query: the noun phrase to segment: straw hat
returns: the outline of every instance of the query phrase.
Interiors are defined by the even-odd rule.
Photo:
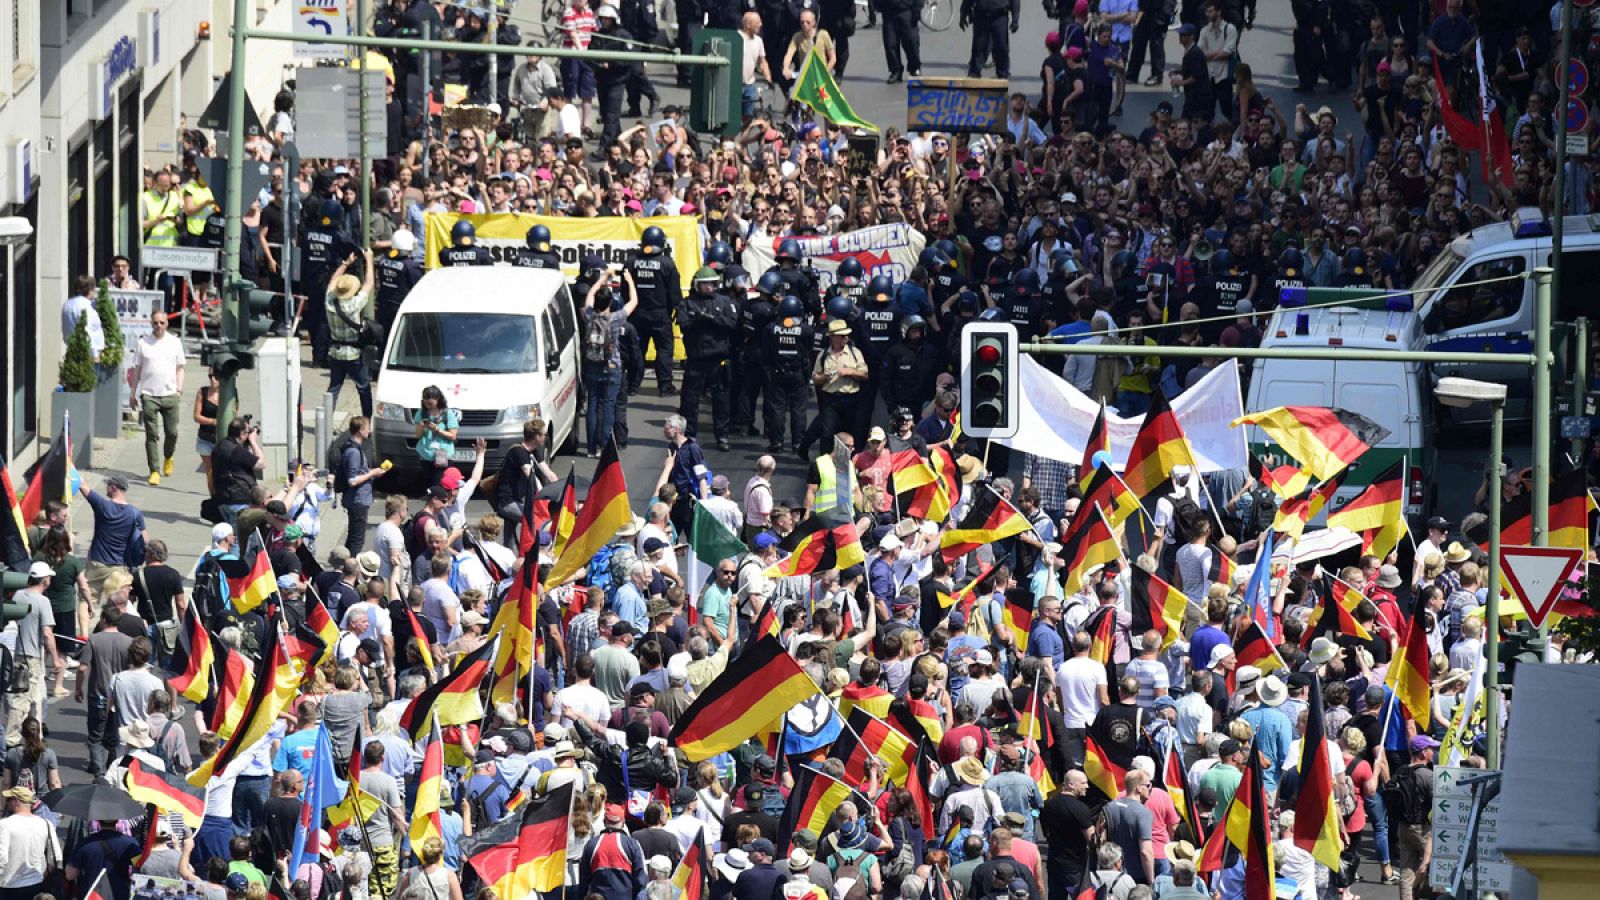
[[[1445,554],[1444,560],[1446,564],[1460,564],[1470,561],[1471,557],[1471,553],[1467,550],[1458,542],[1452,542],[1448,547]]]
[[[1320,636],[1312,641],[1309,653],[1309,657],[1313,665],[1320,666],[1329,662],[1337,656],[1339,652],[1338,644],[1324,636]]]
[[[148,722],[141,720],[136,720],[119,728],[118,733],[119,737],[124,744],[135,749],[147,749],[154,746],[155,742],[151,735]]]
[[[1195,845],[1187,841],[1174,841],[1168,843],[1165,848],[1165,855],[1168,860],[1175,863],[1183,860],[1195,861],[1198,855]]]
[[[1274,675],[1267,675],[1260,680],[1256,688],[1256,692],[1263,705],[1270,707],[1279,707],[1287,698],[1287,687],[1283,680]]]
[[[334,280],[330,288],[336,299],[342,301],[352,298],[360,290],[361,282],[355,275],[345,274]]]
[[[1434,577],[1443,572],[1445,564],[1444,557],[1438,553],[1429,553],[1424,558],[1424,572],[1427,577]]]
[[[975,757],[963,757],[953,765],[954,772],[960,779],[970,785],[981,786],[986,782],[988,773],[981,762]]]

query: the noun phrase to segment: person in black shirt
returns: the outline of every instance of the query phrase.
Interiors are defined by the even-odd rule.
[[[766,791],[777,789],[754,784],[745,787],[742,793],[743,807],[729,814],[723,827],[726,832],[736,834],[740,825],[751,824],[758,828],[761,836],[773,841],[777,841],[779,823],[776,817],[762,811],[762,805],[765,800]]]
[[[438,253],[440,267],[493,265],[494,261],[491,253],[484,247],[477,244],[474,225],[465,220],[459,220],[452,226],[451,235],[452,244]]]
[[[1179,28],[1179,40],[1184,49],[1180,70],[1172,74],[1173,87],[1182,87],[1184,91],[1182,118],[1207,120],[1211,118],[1213,103],[1212,85],[1205,55],[1197,45],[1198,27],[1192,24],[1185,24]]]
[[[1076,894],[1088,861],[1088,846],[1095,819],[1084,799],[1088,790],[1087,776],[1079,769],[1067,771],[1062,789],[1047,799],[1040,813],[1039,824],[1046,846],[1046,872],[1049,900],[1066,900]]]
[[[495,509],[503,521],[503,533],[507,547],[516,547],[518,542],[518,528],[526,512],[525,505],[530,497],[534,496],[546,485],[556,480],[555,474],[548,466],[548,452],[545,445],[548,437],[548,427],[544,420],[536,417],[524,424],[522,441],[508,451],[496,481]]]
[[[234,418],[228,425],[226,437],[215,446],[212,455],[213,490],[212,497],[218,505],[224,521],[237,530],[236,522],[239,512],[252,503],[252,495],[265,465],[265,457],[260,446],[259,429],[248,415]]]
[[[302,802],[300,795],[303,785],[302,774],[291,768],[278,773],[273,780],[272,795],[265,803],[265,828],[274,847],[283,848],[291,847],[298,824]]]

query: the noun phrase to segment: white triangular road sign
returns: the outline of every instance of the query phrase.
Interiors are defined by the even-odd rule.
[[[1567,576],[1582,558],[1583,550],[1574,548],[1516,546],[1500,546],[1500,566],[1510,587],[1521,600],[1524,609],[1535,626],[1541,626],[1565,585]]]

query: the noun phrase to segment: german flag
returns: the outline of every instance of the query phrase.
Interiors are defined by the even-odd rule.
[[[1248,757],[1248,765],[1220,827],[1215,828],[1203,848],[1198,869],[1207,873],[1221,870],[1229,864],[1229,856],[1235,853],[1245,861],[1245,881],[1242,900],[1274,900],[1276,871],[1268,818],[1271,812],[1267,805],[1261,769],[1261,755],[1252,743]]]
[[[0,502],[6,507],[0,510],[0,560],[14,571],[25,572],[30,564],[31,558],[27,537],[28,520],[24,519],[20,501],[14,489],[3,455],[0,455]]]
[[[1314,676],[1311,680],[1306,728],[1302,741],[1302,754],[1299,762],[1300,784],[1295,806],[1296,814],[1293,835],[1293,844],[1307,851],[1322,864],[1333,869],[1338,868],[1342,841],[1342,825],[1334,795],[1334,775],[1328,751],[1320,679]]]
[[[1429,676],[1430,655],[1425,627],[1422,620],[1421,604],[1418,605],[1406,630],[1399,655],[1391,661],[1386,679],[1407,714],[1416,722],[1419,732],[1426,732],[1431,726],[1431,682]]]
[[[414,741],[420,741],[435,720],[440,726],[465,724],[483,718],[484,711],[479,692],[482,682],[491,670],[491,665],[501,639],[497,636],[476,650],[461,657],[450,673],[426,689],[409,704],[400,717],[399,725]]]
[[[799,766],[794,771],[796,782],[790,793],[784,812],[780,819],[778,832],[785,842],[799,830],[808,830],[817,835],[823,834],[832,815],[839,805],[856,793],[845,783],[811,767]]]
[[[943,726],[938,709],[930,702],[906,695],[904,706],[906,713],[921,729],[921,735],[931,744],[936,746],[942,740]],[[919,735],[914,731],[906,730],[907,734],[916,740]]]
[[[136,757],[132,757],[127,766],[124,783],[128,794],[135,801],[152,805],[159,810],[179,813],[189,829],[199,829],[205,814],[206,803],[204,794],[196,792],[180,775],[149,769]]]
[[[1171,741],[1158,772],[1158,783],[1168,794],[1176,810],[1188,824],[1199,844],[1204,842],[1203,824],[1194,808],[1187,789],[1186,771],[1176,741]]]
[[[1182,429],[1163,392],[1155,390],[1152,397],[1152,404],[1132,444],[1123,473],[1123,479],[1134,495],[1142,501],[1154,494],[1168,481],[1172,469],[1178,465],[1190,465],[1193,455]]]
[[[209,679],[213,668],[214,656],[210,635],[199,618],[194,605],[190,604],[186,610],[179,627],[170,667],[175,674],[169,679],[168,685],[180,695],[196,703],[202,702],[210,693]]]
[[[1080,506],[1080,511],[1099,508],[1106,517],[1109,525],[1114,529],[1141,510],[1140,502],[1122,479],[1107,468],[1103,473],[1094,478],[1092,485],[1084,494]]]
[[[527,804],[519,816],[513,816],[462,840],[462,855],[497,897],[515,898],[559,890],[565,881],[569,824],[573,800],[573,785],[569,783],[551,791],[541,800]]]
[[[104,889],[102,884],[109,869],[102,869],[89,886],[89,888],[85,895],[84,900],[110,900],[111,896],[110,892]]]
[[[1405,528],[1404,509],[1406,493],[1405,460],[1398,460],[1376,477],[1362,492],[1338,510],[1330,513],[1327,519],[1328,527],[1342,527],[1363,535],[1363,553],[1384,558],[1396,547]]]
[[[240,558],[219,557],[217,561],[225,576],[233,605],[241,613],[247,613],[255,610],[276,593],[276,578],[268,556],[258,536],[252,534]]]
[[[1098,792],[1105,803],[1114,799],[1122,793],[1127,772],[1131,765],[1131,760],[1126,761],[1127,764],[1118,764],[1100,745],[1090,733],[1086,738],[1084,770],[1093,791]]]
[[[1251,413],[1233,420],[1232,426],[1253,425],[1260,427],[1270,439],[1301,464],[1301,468],[1315,479],[1326,480],[1353,463],[1372,446],[1380,442],[1390,433],[1388,429],[1358,414],[1337,408],[1301,406],[1285,406],[1257,413]]]
[[[1021,533],[1031,527],[1028,519],[989,486],[976,491],[966,513],[955,527],[941,533],[940,545],[945,561],[952,565],[963,556],[983,546]]]
[[[1336,473],[1335,477],[1325,480],[1315,488],[1298,497],[1283,502],[1278,508],[1274,517],[1273,530],[1286,535],[1296,541],[1302,536],[1305,526],[1326,507],[1341,486],[1343,476]]]
[[[415,613],[408,604],[404,604],[405,612],[410,628],[410,632],[418,647],[421,662],[428,672],[437,672],[437,667],[433,659],[432,650],[425,631]],[[402,652],[398,648],[397,653]]]
[[[755,641],[727,666],[723,673],[706,686],[678,719],[668,740],[692,762],[697,762],[738,746],[768,724],[817,692],[817,686],[784,649],[778,639],[769,635]]]
[[[1282,499],[1286,500],[1301,495],[1311,483],[1311,477],[1297,466],[1289,465],[1270,467],[1252,452],[1249,457],[1249,474],[1258,482],[1265,485]]]
[[[1234,640],[1234,644],[1237,666],[1251,665],[1256,667],[1265,673],[1271,673],[1288,667],[1275,646],[1266,635],[1258,622],[1252,621],[1242,629]]]
[[[1091,485],[1099,478],[1094,458],[1097,453],[1103,452],[1110,453],[1110,446],[1105,405],[1101,404],[1096,418],[1086,438],[1084,450],[1078,469],[1078,482],[1081,491],[1086,495],[1091,491]]]
[[[211,644],[213,651],[212,676],[214,680],[213,704],[207,727],[225,741],[230,738],[242,720],[255,687],[256,673],[249,662],[240,652],[217,640]]]
[[[560,493],[553,521],[553,530],[551,550],[551,557],[558,560],[564,552],[576,525],[578,508],[576,499],[575,464],[569,468],[569,474]],[[521,545],[520,550],[523,554],[528,554],[530,547],[525,535],[519,539]]]
[[[771,566],[763,573],[768,577],[791,577],[847,568],[865,563],[865,556],[855,524],[851,522],[829,526],[813,516],[780,542],[779,547],[790,554]]]
[[[1323,594],[1317,606],[1310,614],[1302,640],[1301,648],[1308,648],[1315,637],[1324,635],[1353,637],[1364,641],[1371,639],[1371,635],[1354,618],[1350,611],[1338,597],[1342,590],[1354,590],[1347,585],[1333,578],[1334,586]],[[1426,660],[1424,660],[1423,673],[1427,671]]]
[[[674,872],[672,879],[676,896],[682,900],[706,900],[709,896],[709,867],[711,858],[706,846],[704,829],[697,829],[695,838],[684,854]]]
[[[1017,710],[1018,716],[1017,732],[1024,737],[1030,737],[1041,742],[1041,746],[1048,747],[1054,743],[1045,708],[1044,695],[1049,687],[1036,677],[1035,682],[1025,695]]]
[[[539,601],[538,558],[536,551],[524,556],[522,565],[493,618],[490,633],[499,637],[499,646],[492,664],[495,677],[492,693],[492,702],[514,702],[518,685],[522,684],[539,659],[535,649],[538,638],[536,618]]]
[[[1585,470],[1578,468],[1552,478],[1548,494],[1548,546],[1587,549],[1588,505]],[[1525,492],[1502,505],[1501,545],[1532,545],[1532,492]],[[1488,533],[1486,524],[1466,534],[1476,543],[1487,547]]]
[[[953,454],[949,447],[941,443],[929,448],[929,456],[928,463],[934,472],[936,479],[941,485],[945,494],[952,504],[961,496],[961,483],[959,469]]]
[[[769,597],[764,600],[761,608],[758,612],[752,626],[751,635],[756,636],[770,635],[778,638],[781,634],[781,625],[778,619],[776,606],[774,597]]]
[[[1180,637],[1183,619],[1188,601],[1185,595],[1167,582],[1135,565],[1131,570],[1131,583],[1132,604],[1130,632],[1139,636],[1152,629],[1162,634],[1162,649],[1164,650]]]
[[[952,501],[943,482],[933,468],[913,451],[904,451],[914,458],[911,463],[892,472],[892,482],[900,515],[943,523],[949,516]]]
[[[1108,679],[1113,681],[1115,643],[1117,611],[1117,606],[1103,606],[1090,613],[1081,629],[1090,633],[1092,640],[1089,657],[1106,666],[1108,673]]]
[[[203,762],[188,775],[189,785],[205,788],[214,776],[264,738],[287,705],[297,695],[302,676],[288,652],[278,628],[269,627],[252,688],[241,714],[238,727],[214,757]]]
[[[79,475],[72,461],[71,439],[66,420],[46,453],[24,472],[23,479],[27,486],[19,505],[24,528],[34,522],[47,501],[54,500],[70,505],[73,495],[78,491]]]
[[[331,656],[340,634],[339,628],[320,599],[312,591],[306,594],[306,613],[305,624],[317,637],[322,643],[322,649],[311,663],[312,667],[319,665]]]
[[[1234,560],[1215,545],[1209,545],[1212,555],[1207,574],[1208,581],[1214,583],[1220,583],[1231,588],[1236,568]]]
[[[954,605],[970,622],[973,607],[978,596],[993,591],[993,583],[991,577],[999,563],[991,562],[962,588],[955,592],[946,608]]]
[[[443,741],[436,721],[433,726],[432,735],[425,749],[419,773],[409,834],[412,847],[420,847],[425,839],[431,836],[443,839],[440,805],[440,794],[443,783]]]
[[[1065,596],[1072,596],[1081,590],[1094,568],[1104,566],[1121,558],[1121,548],[1109,523],[1099,508],[1085,504],[1081,506],[1062,537],[1060,557],[1066,570]]]
[[[890,705],[895,698],[890,692],[876,685],[867,686],[852,682],[843,688],[837,703],[840,714],[848,718],[851,710],[858,707],[879,718],[885,718],[889,715]]]
[[[583,505],[576,516],[570,537],[545,581],[548,587],[560,586],[575,578],[596,552],[609,543],[618,531],[632,520],[623,470],[614,441],[608,441],[602,453]]]
[[[132,862],[133,868],[137,870],[142,868],[149,860],[159,842],[159,824],[161,816],[154,804],[146,804],[146,812],[139,830],[141,845],[140,851]],[[100,896],[92,892],[86,896],[85,900]]]
[[[906,788],[916,804],[922,820],[925,840],[933,840],[937,834],[937,815],[931,795],[927,788],[932,780],[932,760],[936,757],[928,741],[921,740],[916,742],[908,772]]]
[[[1034,616],[1035,600],[1033,593],[1025,588],[1014,588],[1006,590],[1002,614],[1003,622],[1009,630],[1018,653],[1026,654]]]
[[[887,764],[886,780],[903,785],[908,771],[909,751],[912,746],[910,739],[881,719],[874,717],[858,706],[846,718],[846,726],[830,750],[829,757],[842,762],[847,781],[854,785],[865,785],[868,781],[868,765],[874,756]]]

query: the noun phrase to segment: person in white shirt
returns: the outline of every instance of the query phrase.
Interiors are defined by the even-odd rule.
[[[41,887],[46,874],[62,866],[65,859],[54,826],[32,812],[37,799],[33,790],[25,786],[17,785],[3,792],[7,816],[0,820],[0,890],[9,896],[35,893],[24,889]]]
[[[158,308],[151,317],[152,334],[140,336],[135,345],[130,379],[134,386],[130,404],[139,412],[145,435],[145,446],[150,485],[158,484],[162,475],[171,475],[174,470],[174,455],[177,447],[179,410],[185,372],[185,353],[181,341],[168,331],[168,314]]]
[[[670,546],[672,542],[669,523],[670,507],[665,503],[655,500],[647,509],[645,522],[639,529],[634,538],[634,546],[637,553],[643,556],[645,543],[655,538]]]
[[[1070,761],[1074,765],[1081,765],[1084,758],[1085,744],[1088,729],[1100,708],[1109,704],[1108,684],[1105,665],[1091,658],[1092,637],[1087,631],[1078,631],[1072,637],[1073,656],[1064,661],[1057,674],[1056,683],[1062,702],[1062,712],[1066,730],[1066,743]]]
[[[740,534],[741,539],[748,541],[753,540],[754,535],[768,527],[774,502],[771,480],[776,468],[776,460],[770,455],[762,455],[756,462],[756,473],[747,481],[743,495],[744,514],[743,520],[744,527]]]
[[[557,692],[550,718],[559,718],[562,725],[570,729],[575,721],[582,719],[592,722],[605,723],[611,715],[611,706],[606,694],[592,685],[595,669],[592,657],[586,653],[577,657],[572,668],[573,683]]]
[[[74,282],[74,293],[62,306],[61,320],[63,344],[70,338],[81,317],[86,317],[86,326],[92,354],[97,359],[106,346],[102,322],[94,308],[95,280],[89,276],[78,276]]]
[[[709,512],[727,529],[728,533],[737,535],[741,533],[744,520],[744,514],[736,503],[729,498],[730,486],[729,479],[723,475],[717,475],[713,477],[710,490],[711,495],[699,502]]]

